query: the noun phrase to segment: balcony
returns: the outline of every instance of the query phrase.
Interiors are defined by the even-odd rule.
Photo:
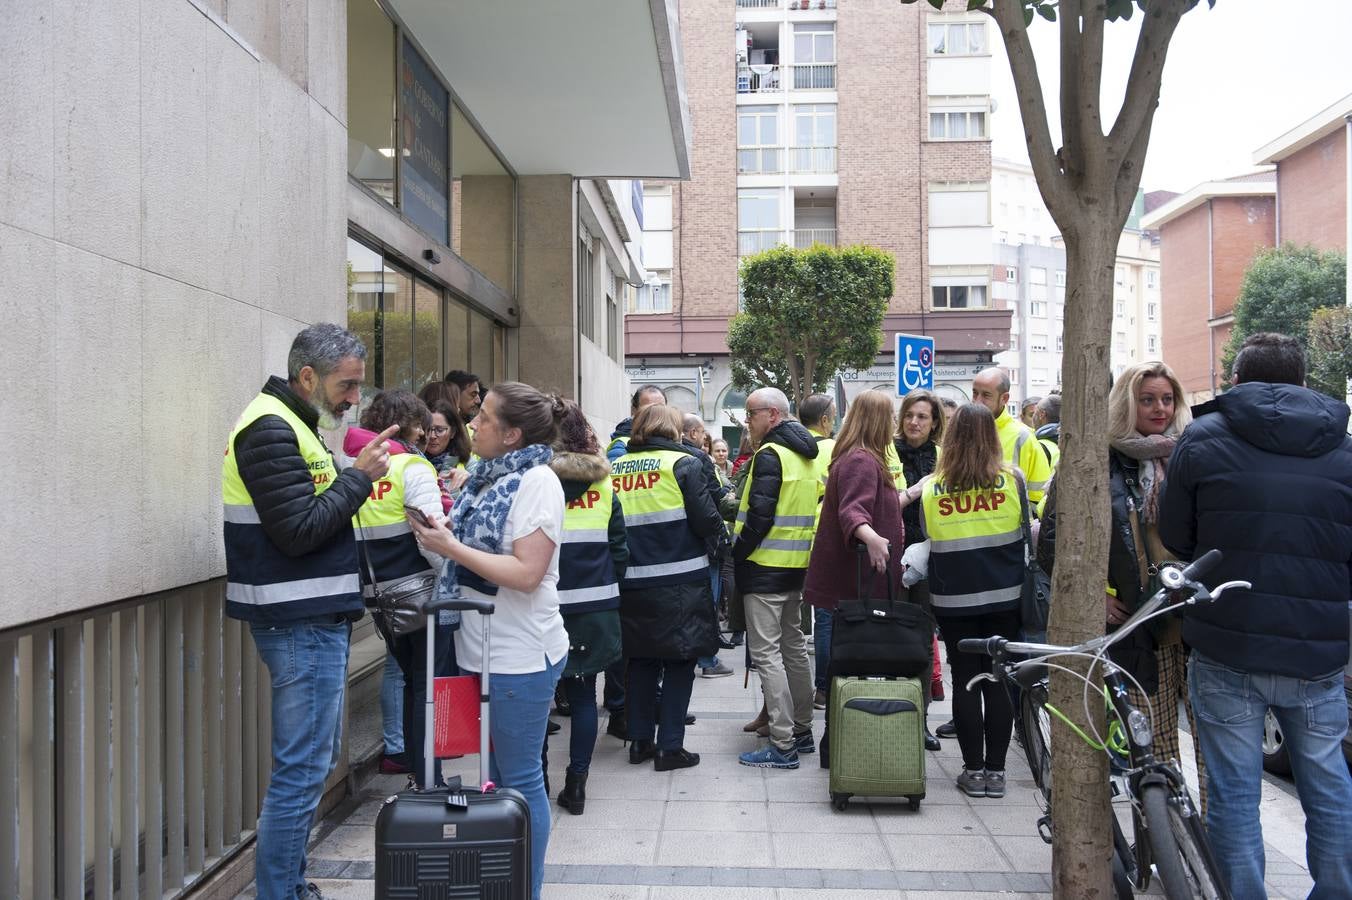
[[[785,230],[779,229],[748,229],[738,231],[738,256],[744,256],[754,254],[787,243]]]
[[[791,173],[804,173],[833,174],[837,172],[837,151],[835,147],[794,147],[789,150],[790,169]]]
[[[789,10],[824,10],[837,8],[837,0],[736,0],[736,7],[740,9],[768,9],[785,8],[786,5]]]
[[[833,228],[801,228],[793,230],[793,246],[797,249],[806,249],[818,244],[829,246],[835,246],[837,241],[837,230]]]
[[[737,72],[737,93],[744,94],[776,93],[784,91],[781,76],[781,67],[777,65],[739,65]]]
[[[778,8],[782,6],[783,0],[736,0],[736,7],[742,9],[755,9]]]
[[[831,63],[818,64],[796,65],[792,66],[793,72],[793,86],[795,90],[834,90],[836,86],[836,63]]]
[[[783,163],[784,149],[776,147],[739,147],[737,151],[738,175],[779,174],[783,172]]]

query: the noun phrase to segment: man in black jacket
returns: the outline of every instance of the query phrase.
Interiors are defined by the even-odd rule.
[[[1208,778],[1208,835],[1236,900],[1265,896],[1263,844],[1259,816],[1264,719],[1270,709],[1280,724],[1307,822],[1307,857],[1314,887],[1311,897],[1352,897],[1352,783],[1340,746],[1349,725],[1343,678],[1349,655],[1349,587],[1352,570],[1352,441],[1346,433],[1350,409],[1343,403],[1304,388],[1305,366],[1301,344],[1288,336],[1264,333],[1249,337],[1235,360],[1232,390],[1195,410],[1198,419],[1183,434],[1170,460],[1159,519],[1162,542],[1186,560],[1218,547],[1225,555],[1207,581],[1252,581],[1252,590],[1227,592],[1220,602],[1188,611],[1183,636],[1193,650],[1188,682]]]
[[[802,590],[809,557],[816,510],[819,475],[814,463],[819,448],[811,432],[789,416],[789,404],[782,390],[763,387],[749,395],[746,404],[747,427],[757,450],[748,464],[751,472],[737,516],[733,553],[736,583],[746,606],[748,648],[762,683],[768,717],[770,745],[739,756],[741,765],[795,770],[799,765],[798,754],[816,751],[812,731],[814,685],[801,624]]]
[[[390,464],[385,442],[399,426],[388,429],[364,448],[351,468],[339,472],[319,433],[319,426],[337,427],[341,414],[358,401],[364,374],[365,348],[356,336],[335,324],[316,324],[300,332],[289,351],[287,380],[273,375],[239,418],[230,437],[223,466],[224,537],[227,561],[227,615],[248,622],[260,657],[271,672],[273,771],[258,822],[256,866],[257,897],[266,900],[318,895],[304,880],[306,842],[325,781],[337,759],[351,626],[363,613],[352,518]]]

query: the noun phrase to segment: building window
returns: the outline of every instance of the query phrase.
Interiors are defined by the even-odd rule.
[[[794,125],[792,159],[792,172],[818,172],[831,173],[836,171],[837,109],[835,104],[799,104],[792,107]]]
[[[932,20],[928,26],[928,47],[930,55],[961,56],[984,55],[989,52],[984,22],[960,22],[948,23]]]
[[[1009,376],[1010,382],[1012,385],[1016,385],[1020,383],[1020,369],[1012,367],[1007,369]],[[1012,404],[1009,411],[1017,417],[1017,408]]]
[[[580,227],[577,250],[577,311],[578,329],[581,335],[594,341],[596,334],[594,286],[594,260],[590,235]]]
[[[836,52],[834,23],[811,23],[794,25],[794,74],[793,87],[797,89],[820,90],[832,90],[836,88],[835,74]]]
[[[929,227],[970,227],[989,226],[990,219],[989,184],[982,182],[966,183],[933,183],[929,185]]]
[[[1030,316],[1044,318],[1047,316],[1047,305],[1045,301],[1035,301],[1030,301],[1029,308]]]
[[[671,286],[670,282],[651,281],[638,288],[633,292],[631,304],[627,307],[626,312],[632,314],[667,313],[672,311]]]
[[[1158,271],[1154,269],[1146,269],[1146,285],[1148,289],[1153,289],[1157,288],[1158,282]]]
[[[1057,334],[1055,342],[1056,352],[1060,353],[1063,352],[1064,340],[1063,334]]]
[[[775,174],[783,171],[778,127],[779,119],[778,108],[773,106],[738,106],[738,174]]]
[[[1122,352],[1126,350],[1127,337],[1125,331],[1117,331],[1115,337],[1115,346],[1118,352]]]
[[[986,138],[986,109],[964,110],[935,110],[932,105],[930,113],[929,136],[931,140],[972,140]]]
[[[1016,282],[1018,279],[1016,267],[1006,267],[1006,281],[1011,282]]]
[[[396,29],[375,0],[348,0],[348,68],[348,173],[391,204],[395,204],[395,179]]]
[[[1147,320],[1153,322],[1157,320],[1158,312],[1158,304],[1154,302],[1148,302],[1146,305]]]
[[[1119,265],[1115,270],[1115,283],[1118,285],[1125,285],[1125,268]]]
[[[606,300],[607,344],[607,353],[614,361],[622,363],[620,348],[621,316],[613,291],[607,291]],[[623,283],[613,278],[611,283],[617,283],[618,287],[623,287]]]
[[[1063,270],[1057,270],[1055,276],[1055,285],[1058,287],[1065,287],[1066,281],[1066,272]]]
[[[1064,316],[1064,303],[1052,303],[1052,315],[1055,320],[1063,320]]]
[[[1029,280],[1031,284],[1045,285],[1047,272],[1045,268],[1041,267],[1029,267]]]
[[[1125,301],[1120,299],[1115,301],[1115,316],[1119,318],[1125,317]]]
[[[931,271],[931,300],[933,309],[983,309],[989,307],[989,283],[991,276],[991,268],[933,267]]]
[[[1047,352],[1047,334],[1030,333],[1029,338],[1029,349],[1033,352]]]
[[[739,255],[754,254],[785,242],[781,221],[781,192],[775,189],[757,188],[743,188],[738,190],[738,245]]]
[[[1046,385],[1049,381],[1049,370],[1045,368],[1032,368],[1030,371],[1030,384],[1037,385]]]
[[[1147,341],[1146,352],[1153,355],[1158,352],[1158,339],[1156,335],[1152,334],[1147,335]]]
[[[1019,349],[1019,336],[1017,332],[1011,331],[1008,349],[1012,351]]]

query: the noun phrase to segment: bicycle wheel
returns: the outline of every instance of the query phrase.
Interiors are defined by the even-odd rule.
[[[1022,692],[1020,697],[1019,728],[1022,743],[1032,776],[1047,801],[1050,802],[1052,781],[1051,768],[1051,718],[1045,707],[1046,695],[1046,684],[1042,683]]]
[[[1225,900],[1229,897],[1222,887],[1210,850],[1201,831],[1201,822],[1187,797],[1178,797],[1163,784],[1149,784],[1142,789],[1141,796],[1154,863],[1167,896],[1171,900]]]

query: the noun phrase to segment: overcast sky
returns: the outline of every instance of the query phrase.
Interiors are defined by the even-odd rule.
[[[1165,189],[1182,192],[1201,182],[1253,170],[1253,152],[1352,91],[1352,0],[1220,0],[1209,10],[1204,0],[1181,21],[1169,49],[1142,185],[1146,191]],[[998,108],[992,119],[993,154],[999,157],[1024,161],[1027,156],[1014,88],[1001,40],[995,39],[992,93]],[[1139,9],[1131,22],[1107,25],[1102,98],[1106,132],[1120,107],[1140,20]],[[1057,26],[1037,18],[1030,29],[1051,121],[1053,146],[1059,146],[1056,96],[1058,91]]]

